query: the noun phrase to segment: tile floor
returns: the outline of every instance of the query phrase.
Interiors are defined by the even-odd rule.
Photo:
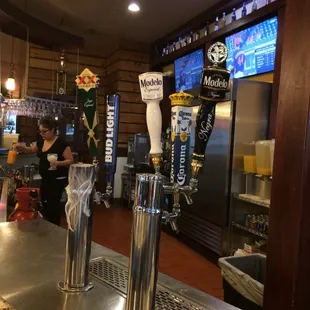
[[[169,276],[218,298],[223,299],[222,279],[219,267],[218,267],[203,257],[175,238],[163,232],[161,236],[161,245],[159,263],[159,271]],[[130,251],[130,239],[132,212],[126,208],[115,206],[107,210],[102,206],[96,206],[94,210],[93,237],[93,241],[124,255],[129,257]]]

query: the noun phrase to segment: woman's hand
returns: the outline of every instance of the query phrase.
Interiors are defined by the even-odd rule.
[[[15,145],[14,143],[14,147],[18,152],[22,152],[26,154],[30,154],[37,153],[38,151],[37,145],[33,145],[30,147],[28,147],[24,144],[26,143],[16,143]]]
[[[27,147],[26,146],[25,144],[17,143],[12,146],[18,151],[21,152],[25,152]]]
[[[51,162],[50,164],[51,168],[55,169],[56,168],[61,165],[59,164],[62,162],[58,161],[54,161],[56,162]]]

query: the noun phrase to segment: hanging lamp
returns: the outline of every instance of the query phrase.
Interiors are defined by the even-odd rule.
[[[14,75],[14,66],[13,62],[14,52],[14,37],[12,37],[12,43],[11,56],[10,71],[8,79],[6,81],[5,85],[7,89],[7,90],[11,92],[10,96],[12,96],[12,92],[15,91],[16,85]]]

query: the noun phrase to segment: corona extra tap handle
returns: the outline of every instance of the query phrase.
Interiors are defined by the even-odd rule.
[[[150,138],[150,142],[151,146],[150,153],[153,164],[156,172],[159,172],[160,166],[162,159],[161,135],[162,127],[162,117],[160,108],[159,104],[163,97],[163,77],[162,73],[156,72],[148,72],[140,75],[139,76],[140,87],[142,100],[147,104],[146,117],[147,126]]]
[[[208,58],[214,65],[203,69],[201,80],[200,99],[202,103],[197,114],[196,123],[194,152],[192,158],[192,178],[190,182],[191,186],[196,187],[198,182],[197,179],[200,168],[203,166],[205,155],[205,151],[213,129],[215,119],[216,103],[226,100],[225,96],[229,89],[229,84],[230,72],[223,68],[218,67],[218,64],[222,63],[226,60],[228,52],[226,47],[223,43],[217,42],[210,47],[208,51]]]

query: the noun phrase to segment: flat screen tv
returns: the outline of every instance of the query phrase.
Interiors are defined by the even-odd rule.
[[[239,78],[273,71],[274,68],[278,22],[277,21],[277,16],[253,26],[225,38],[228,49],[228,57],[226,61],[226,67],[231,73],[231,78]]]
[[[203,49],[199,49],[176,60],[175,59],[174,65],[175,69],[175,73],[176,93],[182,90],[184,91],[192,89],[199,88],[200,86],[200,80],[202,71],[204,64],[204,54]]]

